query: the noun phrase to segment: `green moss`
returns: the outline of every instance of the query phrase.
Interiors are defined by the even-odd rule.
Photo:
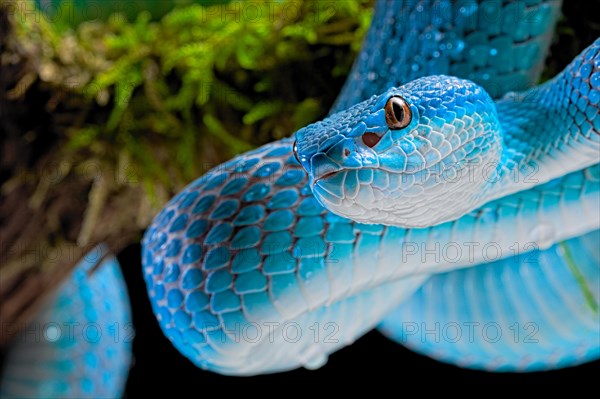
[[[15,13],[20,36],[40,49],[41,61],[38,69],[40,78],[48,84],[83,98],[88,104],[89,111],[83,123],[73,125],[65,131],[65,148],[71,159],[95,157],[114,164],[122,150],[144,176],[145,187],[151,187],[153,181],[168,192],[175,192],[183,185],[206,171],[208,164],[215,165],[238,153],[272,140],[287,136],[297,129],[324,116],[338,93],[357,53],[371,18],[373,1],[361,0],[336,2],[258,1],[206,6],[198,4],[179,5],[170,11],[149,10],[121,18],[115,16],[68,25],[45,18],[29,18]],[[74,7],[82,6],[82,2],[74,2]]]

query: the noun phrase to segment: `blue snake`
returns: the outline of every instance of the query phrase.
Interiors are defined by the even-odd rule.
[[[129,369],[132,362],[131,344],[133,337],[133,328],[131,322],[131,312],[127,290],[118,262],[114,256],[107,256],[107,245],[100,245],[87,253],[66,280],[50,298],[21,335],[15,337],[14,343],[9,349],[0,382],[0,398],[113,398],[122,396]],[[17,330],[8,333],[16,335]]]
[[[528,371],[573,365],[600,357],[598,313],[598,247],[600,168],[600,39],[582,52],[562,73],[542,85],[526,90],[538,78],[559,4],[555,2],[512,3],[504,6],[490,2],[383,2],[378,2],[373,23],[349,80],[329,117],[297,131],[293,136],[248,152],[220,165],[185,188],[166,205],[144,235],[142,260],[144,274],[154,311],[163,330],[179,351],[201,368],[225,374],[248,375],[322,366],[330,353],[350,343],[377,325],[392,339],[441,360],[468,367],[502,371]],[[448,328],[485,326],[485,333],[458,343]],[[446,339],[428,339],[415,333],[415,325],[436,335],[445,334]],[[533,346],[508,335],[524,335],[533,327]],[[490,4],[502,13],[495,21],[486,17]],[[438,6],[450,12],[431,12]]]
[[[176,348],[201,368],[225,374],[248,375],[322,366],[329,355],[376,326],[391,339],[420,353],[460,366],[497,371],[528,371],[570,366],[600,357],[598,307],[600,299],[599,208],[600,174],[599,159],[600,41],[596,41],[553,80],[529,90],[538,80],[560,5],[557,1],[500,2],[488,1],[379,1],[360,55],[329,117],[286,138],[234,158],[192,183],[168,203],[144,235],[143,268],[151,302],[161,326]],[[126,339],[110,346],[106,340],[58,340],[33,349],[46,357],[32,361],[31,349],[19,343],[11,349],[2,381],[2,396],[120,396],[131,355]],[[82,264],[38,318],[38,323],[81,321],[107,327],[117,319],[125,327],[130,319],[123,281],[114,261],[86,279],[87,264]],[[108,290],[105,301],[94,301],[90,293]],[[24,376],[35,365],[35,375]]]

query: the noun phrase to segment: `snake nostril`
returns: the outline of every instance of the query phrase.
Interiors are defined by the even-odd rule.
[[[369,147],[370,148],[374,147],[381,139],[381,137],[376,134],[371,132],[368,132],[363,134],[362,139],[365,145]]]
[[[350,150],[346,148],[345,150],[344,148],[344,156],[347,157],[350,155]]]

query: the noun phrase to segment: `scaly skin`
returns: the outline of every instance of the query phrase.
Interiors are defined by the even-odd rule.
[[[373,22],[345,85],[331,113],[344,110],[359,102],[393,87],[397,87],[424,76],[445,74],[471,80],[482,86],[495,99],[510,91],[520,91],[534,86],[538,81],[560,11],[561,1],[519,1],[501,4],[495,1],[383,0],[377,2]]]
[[[106,246],[100,246],[89,252],[74,270],[71,276],[47,303],[21,336],[17,336],[7,355],[0,386],[0,397],[5,398],[101,398],[122,397],[132,359],[131,348],[133,329],[131,322],[131,313],[127,291],[117,260],[111,255],[90,275],[92,269],[107,250]]]
[[[412,296],[386,317],[380,328],[384,334],[409,348],[437,359],[464,367],[494,371],[534,371],[552,369],[578,364],[600,358],[598,306],[600,299],[600,282],[598,248],[600,237],[598,230],[556,245],[544,251],[535,251],[509,257],[505,259],[462,270],[438,274],[431,278]],[[575,266],[572,257],[578,260]]]
[[[307,126],[296,133],[296,154],[309,175],[309,184],[317,200],[328,209],[343,217],[370,224],[377,223],[407,227],[425,227],[455,218],[474,208],[479,201],[489,178],[484,174],[484,168],[492,165],[493,175],[502,150],[499,122],[493,101],[481,87],[465,80],[444,76],[433,76],[416,80],[399,88],[394,88],[332,116],[324,121]],[[387,126],[385,105],[392,96],[401,96],[410,108],[412,117],[406,128],[392,130]],[[455,174],[461,174],[471,167],[468,178],[457,178]],[[371,137],[378,142],[373,146],[366,144],[367,137]]]

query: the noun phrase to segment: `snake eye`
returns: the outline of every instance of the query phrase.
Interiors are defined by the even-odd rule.
[[[396,130],[404,128],[409,125],[412,119],[412,115],[409,104],[400,96],[392,96],[387,102],[385,106],[385,112],[386,122],[389,128],[393,130]]]
[[[299,164],[301,164],[297,151],[297,141],[294,141],[293,146],[293,151],[294,157],[295,157]]]

